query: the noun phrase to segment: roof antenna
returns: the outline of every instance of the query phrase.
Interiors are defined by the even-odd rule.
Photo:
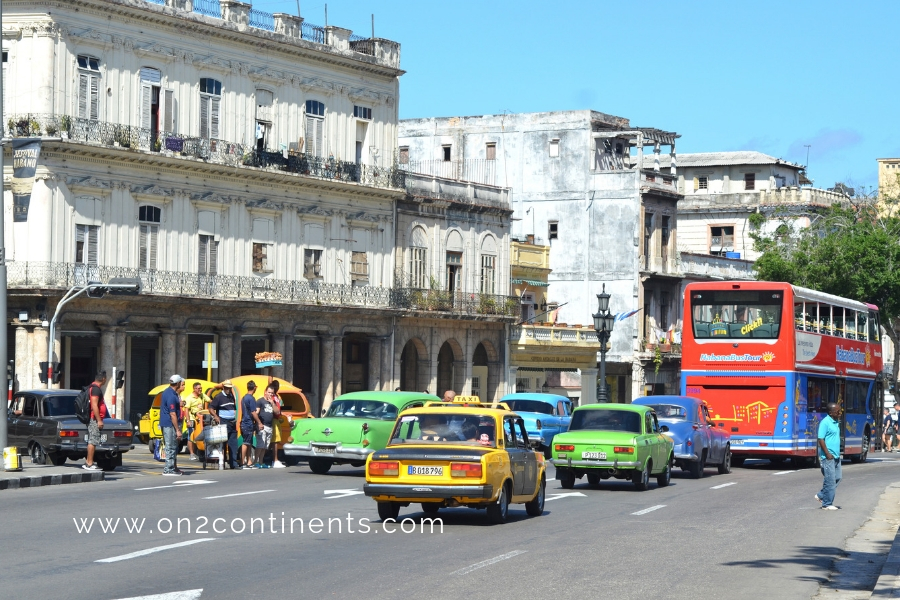
[[[297,6],[297,12],[298,12],[297,16],[300,17],[301,17],[300,0],[296,0]]]
[[[328,16],[327,3],[323,6],[325,6],[325,25],[327,28],[328,24]]]
[[[371,23],[372,34],[371,36],[373,40],[375,38],[374,25],[374,14],[372,14],[371,17]]]

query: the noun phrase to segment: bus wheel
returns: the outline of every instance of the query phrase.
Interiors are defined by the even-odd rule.
[[[862,443],[862,448],[860,454],[856,455],[853,455],[849,457],[852,463],[863,463],[867,461],[868,453],[870,445],[869,433],[863,434]]]

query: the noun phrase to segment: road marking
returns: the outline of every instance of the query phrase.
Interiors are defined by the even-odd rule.
[[[640,516],[648,513],[665,507],[667,505],[656,505],[643,510],[631,513],[633,515]]]
[[[325,499],[333,499],[347,497],[364,493],[363,491],[359,491],[355,489],[343,489],[339,490],[326,490],[322,493],[326,495],[333,494],[338,494],[329,496]]]
[[[197,589],[193,590],[189,590],[152,595],[119,599],[120,600],[196,600],[201,596],[203,589]]]
[[[242,496],[256,494],[273,492],[277,490],[262,490],[260,491],[255,491],[240,493],[236,493],[216,496],[206,497],[202,498],[203,500],[225,498],[229,497]]]
[[[710,489],[719,489],[730,486],[736,484],[736,482],[731,482],[727,483],[711,487]]]
[[[216,483],[216,481],[210,480],[187,480],[167,485],[142,488],[137,488],[133,491],[141,491],[157,489],[190,487],[196,485]]]
[[[526,552],[523,550],[517,550],[471,565],[450,573],[450,575],[464,575],[481,568],[509,559]]]
[[[785,470],[787,471],[782,471],[773,473],[773,475],[783,475],[798,472],[798,470]]]
[[[544,502],[550,501],[566,497],[576,497],[580,496],[582,497],[586,497],[586,494],[578,492],[569,492],[571,493],[552,494],[551,497],[547,497]]]
[[[167,550],[191,545],[214,540],[217,538],[200,538],[200,539],[162,546],[142,550],[127,554],[109,558],[97,560],[94,562],[101,563],[113,563]]]

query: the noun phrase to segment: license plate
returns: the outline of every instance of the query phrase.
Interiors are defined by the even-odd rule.
[[[319,454],[335,454],[335,447],[323,447],[313,446],[312,448],[314,453]]]
[[[106,443],[107,441],[107,434],[101,434],[100,437],[100,442],[102,443]],[[89,439],[88,434],[84,434],[84,441],[88,443]]]
[[[408,475],[442,476],[444,472],[444,467],[440,466],[408,466]]]
[[[607,456],[606,452],[582,452],[582,459],[602,460],[606,460]]]

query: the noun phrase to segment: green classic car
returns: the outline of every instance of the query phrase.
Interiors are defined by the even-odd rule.
[[[673,458],[673,441],[664,434],[668,427],[658,425],[656,414],[650,406],[611,404],[590,404],[578,408],[574,411],[568,431],[554,436],[551,462],[556,468],[556,477],[564,489],[572,489],[575,481],[585,475],[591,485],[598,485],[601,479],[630,479],[639,491],[647,490],[650,476],[655,476],[659,487],[667,486],[670,481]]]
[[[402,411],[409,408],[422,407],[426,402],[439,401],[438,397],[424,393],[408,392],[365,391],[344,394],[334,400],[323,418],[295,421],[292,433],[292,442],[284,445],[284,451],[288,462],[295,464],[301,460],[307,460],[310,468],[315,474],[326,474],[334,464],[349,464],[355,467],[363,467],[369,454],[385,448],[398,415]]]

